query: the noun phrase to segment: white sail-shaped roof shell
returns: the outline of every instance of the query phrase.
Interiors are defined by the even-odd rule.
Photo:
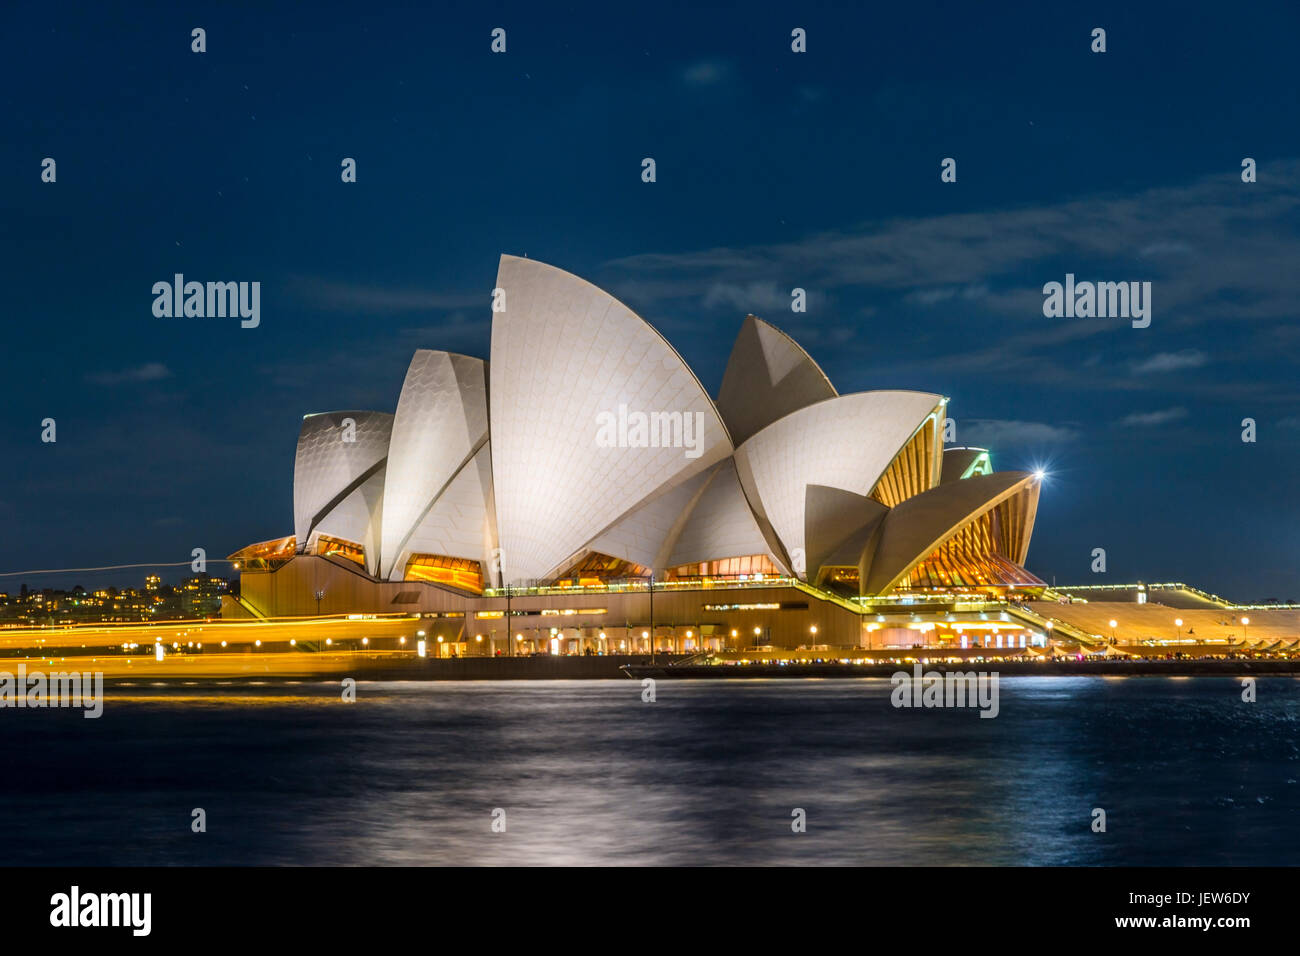
[[[734,460],[728,459],[715,468],[675,541],[665,566],[672,567],[758,554],[768,555],[780,566],[785,562],[770,549],[740,485]]]
[[[508,583],[547,578],[596,536],[658,493],[704,470],[732,452],[731,440],[710,398],[678,354],[656,330],[606,292],[569,273],[532,260],[502,256],[497,279],[499,310],[493,315],[490,376],[491,453],[503,575]],[[702,424],[698,448],[609,446],[598,441],[603,416],[618,416],[621,410],[630,413],[678,413]]]
[[[491,584],[494,567],[492,552],[496,545],[491,506],[492,490],[490,447],[486,443],[447,484],[395,553],[385,553],[384,561],[390,579],[397,580],[404,576],[408,560],[415,554],[433,554],[477,560],[483,565],[485,579]]]
[[[897,506],[886,515],[880,540],[864,569],[870,568],[862,583],[862,592],[868,594],[886,594],[912,569],[955,533],[988,511],[1016,499],[1017,508],[1013,539],[1005,557],[1018,564],[1025,560],[1037,508],[1040,484],[1033,474],[1022,472],[997,472],[942,484]]]
[[[750,315],[745,320],[735,342],[720,388],[717,404],[735,444],[740,445],[762,429],[798,409],[836,396],[837,392],[826,375],[806,351],[784,332],[766,321]]]
[[[420,350],[413,356],[400,394],[389,447],[382,524],[382,577],[401,577],[407,556],[416,551],[482,560],[491,481],[472,460],[487,448],[488,432],[486,363],[479,359],[442,351]],[[438,507],[442,496],[452,494],[445,507]]]
[[[778,540],[792,569],[801,576],[816,569],[807,569],[806,502],[808,486],[819,485],[866,497],[900,450],[932,414],[938,414],[944,400],[941,395],[911,391],[872,391],[836,397],[798,410],[773,423],[745,442],[735,454],[739,477],[749,503]]]
[[[701,472],[668,490],[651,501],[640,506],[588,543],[588,549],[636,563],[658,572],[667,566],[668,550],[680,530],[700,491],[709,477],[709,473]]]
[[[297,443],[294,476],[294,523],[298,549],[305,550],[313,539],[325,534],[365,546],[368,569],[375,570],[378,553],[381,506],[386,482],[385,469],[394,415],[370,411],[339,411],[305,416]]]

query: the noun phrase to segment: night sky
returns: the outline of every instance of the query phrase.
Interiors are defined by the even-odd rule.
[[[1039,3],[1016,4],[738,4],[708,12],[693,4],[475,5],[386,13],[382,4],[137,5],[129,16],[105,4],[11,3],[0,17],[0,72],[5,134],[0,140],[0,250],[4,269],[0,502],[0,572],[186,560],[195,546],[219,558],[245,544],[292,533],[292,455],[302,414],[333,409],[394,409],[411,351],[424,346],[487,356],[496,257],[503,251],[546,261],[605,287],[662,331],[714,394],[744,314],[760,314],[803,343],[841,391],[907,387],[949,395],[959,443],[991,446],[996,469],[1048,469],[1028,567],[1059,584],[1182,580],[1238,600],[1297,598],[1300,294],[1299,8],[1295,5]],[[180,272],[195,280],[262,282],[261,327],[241,330],[238,319],[155,318],[151,286]],[[1065,277],[1153,283],[1151,327],[1135,330],[1126,319],[1044,318],[1042,285]],[[0,579],[0,586],[138,583],[144,571]],[[789,311],[794,286],[810,293],[805,315]],[[207,29],[207,53],[191,53],[191,28]],[[506,28],[507,53],[490,53],[492,28]],[[807,54],[790,52],[792,28],[807,30]],[[344,156],[357,159],[357,183],[339,181]],[[1107,549],[1108,574],[1089,571],[1095,547]],[[942,158],[957,159],[957,183],[940,182]],[[1092,28],[1106,28],[1107,53],[1090,52]],[[1258,182],[1242,183],[1242,158],[1258,161]],[[42,158],[57,160],[57,183],[41,182]],[[657,160],[657,183],[641,182],[642,158]],[[57,443],[40,442],[45,417],[57,420]],[[1257,421],[1257,442],[1241,441],[1245,417]]]

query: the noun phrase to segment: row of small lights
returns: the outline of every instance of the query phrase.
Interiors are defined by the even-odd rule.
[[[139,647],[138,643],[122,644],[124,650],[133,650]],[[190,642],[185,646],[199,649],[203,648],[202,642]],[[809,629],[810,635],[815,638],[819,628],[812,624]],[[753,628],[754,637],[762,636],[762,629],[759,625]],[[1112,618],[1108,623],[1112,633],[1119,623]],[[1045,629],[1051,632],[1054,628],[1054,622],[1049,620],[1045,624]],[[1250,622],[1248,617],[1243,616],[1240,620],[1243,627],[1248,626]],[[649,630],[643,630],[640,637],[647,640],[650,636]],[[736,638],[740,635],[738,629],[732,629],[730,633],[732,638]],[[1177,617],[1174,622],[1179,629],[1183,626],[1183,620]],[[694,636],[694,630],[687,630],[685,637],[691,640]],[[408,640],[404,635],[399,638],[399,643],[404,646]],[[369,638],[364,636],[361,640],[362,646],[368,646]],[[525,640],[523,633],[516,633],[516,640],[521,641]],[[606,632],[602,630],[598,633],[601,640],[606,640]],[[483,634],[476,634],[475,641],[481,643],[483,639]],[[256,647],[262,647],[262,639],[257,639],[253,642]],[[325,646],[332,646],[333,640],[329,637],[325,641]],[[420,640],[420,651],[423,655],[425,641]],[[559,633],[557,628],[552,628],[550,634],[554,636]],[[440,635],[436,639],[439,644],[444,643],[444,638]],[[219,643],[222,648],[227,647],[227,641],[223,640]],[[425,638],[425,631],[418,631],[418,637]],[[296,646],[296,639],[290,639],[289,646]],[[172,649],[179,649],[179,642],[173,642]],[[155,646],[161,651],[160,643]]]
[[[1249,626],[1250,621],[1249,617],[1244,616],[1239,620],[1243,627]],[[1184,621],[1180,618],[1176,618],[1174,622],[1177,628],[1182,628]],[[1113,619],[1108,622],[1112,631],[1118,626],[1118,622]],[[1048,628],[1052,626],[1049,621]]]

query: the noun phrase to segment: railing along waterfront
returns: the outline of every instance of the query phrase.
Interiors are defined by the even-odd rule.
[[[1068,597],[1079,591],[1100,592],[1143,591],[1149,594],[1162,591],[1182,590],[1227,610],[1293,610],[1300,609],[1300,603],[1289,602],[1259,603],[1243,604],[1235,602],[1213,593],[1181,582],[1153,583],[1135,582],[1137,583],[1119,583],[1054,586],[1047,589],[1050,594]]]
[[[606,582],[598,585],[557,585],[484,588],[483,597],[512,597],[647,592],[652,588],[646,579],[632,579]],[[658,592],[677,590],[765,588],[796,586],[803,583],[791,578],[772,576],[766,576],[760,579],[743,580],[720,578],[712,578],[677,581],[653,581],[653,591]]]

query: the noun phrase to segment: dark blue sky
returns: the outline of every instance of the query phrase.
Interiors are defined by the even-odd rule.
[[[1300,456],[1297,295],[1300,290],[1300,73],[1295,64],[1296,4],[800,4],[492,5],[386,12],[381,4],[138,5],[131,15],[99,5],[19,4],[4,11],[0,47],[5,134],[0,140],[0,255],[4,271],[0,501],[0,571],[184,560],[197,545],[213,556],[292,531],[292,456],[305,411],[393,407],[412,349],[428,346],[486,356],[497,255],[506,251],[546,261],[605,286],[660,329],[714,391],[744,313],[765,316],[807,346],[841,391],[907,387],[948,394],[961,443],[991,445],[996,468],[1049,467],[1029,567],[1062,583],[1179,579],[1240,599],[1295,597],[1300,508],[1294,488]],[[1140,330],[1119,319],[1045,319],[1041,287],[1069,271],[1083,279],[1152,281],[1152,326]],[[154,318],[151,286],[178,271],[193,279],[261,281],[262,326],[244,331],[234,319]],[[789,289],[809,290],[809,312],[790,313]],[[77,577],[85,585],[137,580],[134,573]],[[340,183],[341,158],[357,158],[358,183]],[[1109,574],[1089,573],[1094,547],[1107,549]],[[491,55],[489,32],[507,29],[507,54]],[[1242,157],[1258,160],[1258,183],[1240,182]],[[958,183],[940,183],[942,158],[958,160]],[[790,52],[791,28],[807,29],[808,53]],[[207,29],[208,53],[189,52],[194,26]],[[1089,52],[1092,28],[1107,29],[1107,53]],[[58,443],[40,443],[44,417],[57,419]],[[57,159],[57,184],[39,181],[45,156]],[[1258,421],[1258,442],[1241,442],[1242,418]],[[658,182],[640,181],[645,156],[656,158]]]

